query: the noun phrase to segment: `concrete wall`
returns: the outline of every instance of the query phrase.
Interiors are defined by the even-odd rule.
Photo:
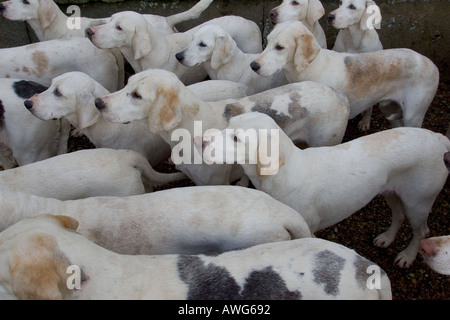
[[[383,19],[379,32],[380,38],[385,48],[410,48],[431,58],[439,66],[442,81],[450,81],[450,25],[448,21],[448,15],[450,11],[450,0],[378,0],[376,4],[380,6]],[[116,12],[126,10],[131,10],[143,13],[151,13],[165,16],[185,10],[195,4],[196,0],[174,1],[154,1],[116,0],[91,1],[87,0],[56,0],[65,12],[68,3],[77,3],[81,7],[81,16],[94,17],[104,17]],[[282,1],[224,0],[215,0],[198,20],[184,23],[177,27],[182,31],[212,18],[225,15],[239,15],[254,21],[260,26],[264,36],[268,34],[272,27],[267,19],[269,10],[278,5]],[[12,22],[0,16],[0,47],[9,47],[27,44],[36,40],[32,30],[23,22]],[[338,30],[326,25],[326,15],[339,6],[339,0],[321,0],[327,13],[320,21],[327,35],[329,48],[333,45]]]

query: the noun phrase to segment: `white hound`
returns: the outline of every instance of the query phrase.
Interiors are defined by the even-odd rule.
[[[381,22],[381,17],[380,8],[376,5],[374,1],[368,0],[344,0],[339,7],[328,15],[328,24],[340,30],[338,34],[334,45],[333,50],[338,52],[357,53],[362,53],[382,50],[383,46],[380,40],[376,29]],[[367,131],[370,126],[370,122],[372,111],[372,107],[363,112],[363,116],[358,125],[361,131]],[[378,26],[374,25],[376,22]]]
[[[202,255],[131,256],[117,254],[98,246],[76,232],[78,221],[69,217],[48,215],[22,221],[0,234],[0,294],[3,299],[162,299],[188,299],[192,300],[213,299],[227,300],[254,299],[260,300],[275,299],[392,299],[390,280],[380,267],[359,255],[354,251],[343,246],[326,240],[313,238],[274,242],[212,256]],[[379,277],[374,285],[370,277],[374,269]],[[212,308],[207,307],[209,316]]]
[[[85,37],[85,30],[92,26],[102,24],[107,22],[109,18],[97,18],[77,17],[78,20],[73,17],[68,17],[53,0],[9,0],[0,3],[0,11],[6,19],[12,20],[27,21],[35,32],[39,40],[42,41],[74,36]],[[203,11],[209,6],[212,0],[201,0],[189,10],[166,17],[149,14],[144,15],[147,20],[163,35],[171,34],[175,32],[175,25],[184,21],[198,18]]]
[[[47,121],[40,120],[30,114],[23,106],[24,100],[35,94],[45,90],[47,88],[35,82],[15,79],[0,79],[0,112],[1,116],[0,125],[0,156],[1,164],[4,169],[9,169],[18,165],[20,166],[49,158],[67,152],[67,145],[70,129],[70,124],[66,121],[57,120]]]
[[[305,150],[298,149],[274,121],[266,115],[257,113],[247,113],[231,119],[229,127],[221,135],[222,139],[211,140],[211,136],[203,136],[204,144],[216,150],[221,147],[231,160],[236,156],[247,175],[256,187],[303,214],[312,232],[329,227],[348,217],[371,201],[377,194],[383,194],[392,211],[393,217],[391,227],[374,240],[376,246],[387,247],[392,243],[406,215],[413,229],[413,237],[408,247],[399,254],[394,261],[401,267],[409,267],[415,259],[419,249],[419,244],[429,231],[427,224],[427,219],[435,200],[445,183],[449,173],[443,161],[444,154],[450,150],[450,141],[443,135],[419,128],[396,128],[367,136],[333,147],[310,148]],[[265,168],[259,160],[263,138],[257,136],[250,142],[246,142],[244,132],[248,129],[273,129],[279,134],[278,157],[274,158],[277,165]],[[213,163],[224,155],[210,152],[202,154],[208,163]],[[268,134],[262,137],[271,140],[275,135]],[[252,158],[258,160],[253,164],[248,161]],[[252,141],[257,147],[248,148]],[[236,150],[248,150],[245,154]],[[226,147],[221,146],[225,139]],[[238,144],[235,148],[233,141]]]
[[[309,80],[322,83],[342,92],[348,97],[350,105],[350,119],[377,104],[393,127],[402,126],[420,127],[426,112],[435,95],[439,82],[439,71],[435,64],[425,56],[408,49],[393,49],[359,54],[343,53],[322,49],[309,31],[302,23],[297,21],[276,26],[268,37],[268,43],[266,48],[262,53],[252,64],[252,68],[259,74],[269,76],[283,68],[290,82]]]
[[[64,201],[40,197],[8,188],[0,185],[1,212],[0,221],[0,231],[26,218],[49,213],[62,214],[77,219],[79,224],[78,232],[99,245],[115,252],[126,254],[184,254],[215,253],[237,249],[268,242],[288,240],[312,236],[303,217],[293,209],[258,190],[235,186],[215,186],[175,188],[133,196],[106,196]]]
[[[100,49],[94,46],[88,39],[84,38],[72,37],[74,38],[61,39],[45,41],[17,47],[0,49],[0,78],[13,78],[34,81],[46,86],[50,85],[53,78],[64,73],[71,71],[76,71],[85,72],[101,84],[110,91],[114,91],[124,86],[119,81],[119,69],[115,58],[109,51]]]
[[[180,63],[188,67],[192,67],[200,65],[205,69],[211,79],[234,81],[246,85],[249,89],[249,94],[255,94],[273,88],[287,84],[287,80],[282,70],[270,77],[263,77],[257,74],[250,68],[250,64],[257,55],[242,52],[228,32],[218,25],[210,24],[212,25],[205,25],[198,29],[189,45],[177,54],[176,57]]]
[[[327,42],[325,33],[318,20],[325,14],[325,10],[320,0],[283,0],[282,4],[272,9],[269,13],[269,17],[272,23],[276,24],[289,21],[301,21],[312,33],[322,48],[327,48]]]
[[[61,200],[72,200],[97,196],[125,196],[141,194],[153,191],[153,187],[184,179],[185,175],[181,173],[165,174],[157,172],[150,166],[146,158],[137,152],[130,150],[118,150],[103,148],[82,150],[56,156],[19,167],[0,172],[0,184],[38,196],[55,198]]]
[[[96,105],[106,119],[115,122],[124,123],[147,118],[149,132],[159,133],[172,148],[172,161],[179,153],[181,144],[183,156],[176,164],[178,169],[186,174],[197,184],[227,184],[240,177],[242,170],[232,171],[232,166],[221,165],[209,166],[202,163],[199,153],[200,163],[195,161],[196,150],[193,146],[193,140],[197,137],[201,138],[203,131],[209,129],[223,130],[227,125],[230,118],[241,113],[255,111],[267,113],[276,119],[294,141],[305,142],[309,146],[333,145],[341,143],[348,121],[348,102],[345,96],[326,86],[308,81],[284,86],[240,99],[228,99],[215,102],[206,102],[199,99],[189,90],[182,83],[174,74],[164,70],[147,70],[130,77],[126,88],[96,100]],[[201,121],[201,129],[197,131],[195,121]],[[186,133],[189,137],[177,136]]]

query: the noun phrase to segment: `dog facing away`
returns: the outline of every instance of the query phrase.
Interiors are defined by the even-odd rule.
[[[118,66],[114,57],[109,51],[100,49],[94,46],[88,39],[84,38],[73,37],[72,38],[52,40],[11,48],[0,49],[0,78],[13,78],[34,81],[45,86],[49,86],[53,78],[64,73],[71,71],[77,71],[84,72],[100,83],[110,91],[115,91],[120,87],[119,82],[119,77]]]
[[[212,24],[207,24],[198,29],[189,45],[181,51],[176,54],[177,60],[182,64],[188,67],[192,67],[200,65],[204,68],[211,79],[218,80],[225,80],[234,81],[246,85],[249,89],[249,94],[254,94],[287,84],[287,80],[282,70],[270,77],[263,77],[255,73],[250,67],[250,63],[256,58],[257,54],[251,54],[242,52],[233,39],[222,27]]]
[[[449,173],[442,159],[444,154],[450,150],[450,141],[443,135],[419,128],[396,128],[363,137],[337,146],[302,149],[296,148],[290,139],[269,116],[258,113],[247,113],[232,118],[226,131],[221,132],[223,139],[213,140],[211,136],[203,135],[203,148],[207,147],[229,153],[227,159],[233,159],[243,167],[244,171],[256,188],[265,192],[303,214],[312,232],[329,227],[348,217],[371,201],[377,194],[382,194],[392,211],[393,218],[390,228],[375,239],[374,244],[381,247],[387,247],[392,243],[405,217],[409,219],[413,232],[413,237],[408,247],[396,257],[395,262],[401,267],[410,267],[418,253],[420,241],[428,234],[427,219],[437,196],[444,186]],[[279,160],[276,165],[265,168],[260,160],[253,164],[248,160],[260,157],[261,137],[245,137],[244,132],[248,129],[275,129],[279,134]],[[203,156],[207,163],[213,163],[224,156],[218,152],[214,155],[204,151]],[[258,147],[249,149],[250,139]],[[226,147],[218,149],[225,140]],[[245,154],[236,150],[249,150]],[[266,139],[271,140],[273,135],[267,135]],[[238,144],[235,148],[233,141]]]
[[[2,116],[0,123],[0,158],[3,169],[9,169],[17,166],[21,166],[52,157],[67,152],[67,142],[69,137],[70,125],[66,120],[60,120],[42,121],[31,115],[23,106],[23,101],[33,95],[46,90],[46,87],[34,82],[24,80],[0,78],[0,112]]]
[[[439,82],[439,71],[435,64],[425,56],[408,49],[391,49],[359,54],[343,53],[322,49],[307,28],[300,21],[275,25],[274,30],[269,34],[267,46],[260,56],[252,62],[252,69],[260,75],[269,76],[283,68],[289,81],[292,82],[309,80],[322,83],[342,92],[348,97],[350,105],[350,119],[377,104],[380,109],[393,127],[404,126],[421,127],[424,116],[437,90]]]
[[[420,245],[420,252],[426,264],[433,270],[438,273],[446,275],[450,275],[450,235],[433,237],[421,240]]]
[[[318,20],[325,14],[325,10],[320,0],[298,0],[294,1],[290,0],[283,0],[282,4],[272,9],[269,13],[270,21],[275,24],[291,21],[301,21],[311,32],[317,40],[320,46],[326,49],[327,47],[326,35]]]
[[[96,99],[96,105],[106,119],[113,122],[126,123],[147,118],[148,130],[153,133],[158,133],[172,148],[172,159],[179,158],[180,137],[176,138],[181,131],[189,133],[189,141],[182,141],[181,146],[186,145],[188,149],[183,150],[183,157],[176,164],[178,169],[191,178],[197,185],[228,184],[241,177],[242,171],[239,166],[225,165],[207,165],[202,162],[199,154],[200,162],[194,161],[197,150],[194,146],[194,140],[208,129],[225,129],[230,118],[241,113],[256,111],[266,113],[274,117],[292,139],[297,142],[304,142],[309,146],[332,145],[341,143],[348,121],[348,101],[344,95],[328,87],[308,81],[291,84],[239,99],[229,99],[213,102],[202,101],[186,88],[174,74],[165,70],[147,70],[130,77],[127,85],[124,89],[103,97]],[[200,132],[196,131],[196,121],[202,121]]]
[[[311,233],[303,217],[290,207],[255,189],[233,186],[215,186],[174,188],[145,194],[122,197],[106,196],[64,201],[51,198],[45,198],[14,190],[1,185],[0,190],[1,206],[0,231],[28,217],[33,217],[51,212],[72,217],[79,221],[78,232],[99,245],[115,252],[125,254],[184,254],[215,253],[244,248],[263,243],[311,237]]]
[[[22,221],[0,234],[0,275],[3,280],[1,290],[3,298],[16,299],[188,299],[192,300],[215,299],[225,300],[238,299],[392,299],[390,280],[384,271],[372,262],[360,256],[354,251],[336,243],[313,238],[268,243],[241,250],[223,253],[215,256],[195,255],[131,256],[114,253],[96,245],[75,231],[78,223],[70,217],[46,215]],[[379,269],[379,283],[374,287],[368,273],[369,267]],[[78,285],[73,280],[73,274],[67,272],[69,266],[78,266]]]
[[[68,27],[70,17],[66,16],[59,7],[53,0],[28,0],[26,1],[18,0],[3,1],[0,5],[0,11],[4,17],[10,20],[27,21],[34,31],[40,41],[50,40],[76,36],[79,37],[85,37],[85,30],[90,27],[97,25],[106,23],[110,17],[94,19],[95,18],[80,17],[79,21],[80,25],[73,28]],[[175,32],[175,25],[184,21],[198,18],[203,11],[209,6],[212,0],[200,0],[197,4],[187,11],[179,13],[166,17],[149,14],[143,15],[161,34],[165,35],[170,34]]]
[[[41,197],[49,197],[61,200],[72,200],[96,196],[127,196],[140,194],[153,191],[153,187],[166,184],[175,181],[185,179],[185,175],[181,173],[165,174],[157,172],[151,167],[145,157],[133,150],[118,150],[102,148],[98,149],[87,149],[56,156],[19,167],[0,172],[0,184]]]
[[[381,23],[381,14],[379,8],[374,1],[364,0],[346,0],[341,3],[338,9],[331,12],[328,17],[328,24],[340,30],[338,34],[334,45],[333,50],[338,52],[361,53],[382,50],[383,46],[380,40],[377,32],[372,22],[375,21]],[[370,127],[370,122],[372,111],[372,107],[363,112],[363,116],[357,127],[362,131],[367,131]]]

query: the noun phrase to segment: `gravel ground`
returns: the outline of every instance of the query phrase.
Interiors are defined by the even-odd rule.
[[[389,248],[384,249],[373,246],[373,239],[389,227],[391,220],[390,210],[382,197],[378,196],[362,209],[349,218],[334,226],[317,232],[315,236],[339,243],[353,249],[365,257],[381,266],[387,273],[391,281],[393,300],[450,300],[450,277],[438,274],[429,268],[423,261],[419,254],[412,267],[407,269],[401,269],[392,263],[399,252],[404,249],[411,239],[411,230],[409,223],[405,221],[394,242]],[[450,122],[450,116],[447,109],[450,104],[450,84],[441,83],[432,105],[426,115],[423,127],[433,131],[445,134]],[[449,204],[450,200],[450,178],[436,201],[428,220],[428,224],[431,231],[430,236],[438,236],[450,234]],[[350,121],[343,141],[351,140],[365,134],[369,134],[391,128],[378,109],[374,108],[372,118],[370,130],[366,133],[362,133],[357,129],[358,117]],[[69,142],[69,151],[93,147],[85,138],[71,138]],[[189,186],[193,185],[190,181],[185,180],[166,186],[160,189]],[[175,169],[167,163],[164,163],[155,168],[162,172],[171,172]]]

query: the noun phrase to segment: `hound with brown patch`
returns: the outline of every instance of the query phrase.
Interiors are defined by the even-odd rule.
[[[172,161],[175,157],[181,160],[176,162],[178,169],[186,174],[197,184],[228,184],[243,174],[241,170],[231,172],[232,165],[221,165],[209,166],[201,162],[201,157],[194,145],[193,141],[196,137],[200,138],[204,130],[211,129],[223,130],[232,116],[247,112],[256,111],[267,113],[277,121],[294,141],[303,142],[310,146],[333,145],[341,143],[348,121],[348,103],[345,96],[326,86],[308,81],[284,86],[240,99],[229,99],[209,103],[198,99],[190,90],[189,91],[173,73],[163,70],[147,70],[130,77],[126,88],[96,100],[96,105],[105,118],[113,122],[124,123],[147,118],[149,132],[158,133],[172,148]],[[197,131],[195,120],[202,128]],[[195,161],[196,153],[200,159],[199,163]],[[179,156],[181,144],[183,156]]]
[[[131,256],[114,253],[96,245],[75,231],[78,225],[77,221],[69,217],[48,215],[22,221],[0,234],[0,297],[6,299],[187,299],[195,300],[212,299],[224,300],[249,299],[267,300],[272,299],[392,299],[391,286],[388,276],[380,267],[359,255],[354,251],[336,243],[314,238],[275,242],[213,256],[199,255]]]
[[[203,148],[222,150],[224,154],[204,152],[203,156],[207,163],[214,163],[225,156],[241,164],[246,174],[256,187],[282,202],[290,206],[302,214],[313,232],[329,227],[348,217],[371,201],[377,194],[383,194],[392,211],[393,218],[390,228],[375,239],[375,246],[386,247],[392,243],[406,215],[412,227],[413,237],[408,247],[396,257],[395,262],[401,267],[410,267],[418,254],[420,241],[428,234],[427,219],[435,200],[445,183],[449,173],[443,161],[444,154],[450,151],[450,141],[443,135],[419,128],[397,128],[366,136],[337,146],[314,148],[303,150],[296,148],[290,139],[269,116],[258,113],[247,113],[232,118],[227,129],[220,133],[217,139],[207,135],[203,136]],[[270,150],[280,157],[275,157],[277,165],[265,168],[260,160],[252,164],[249,159],[259,159],[262,138],[269,140],[275,139],[275,133],[252,138],[243,134],[249,129],[274,129],[278,134],[278,150]],[[248,148],[251,144],[257,148]]]
[[[0,49],[0,78],[13,78],[34,81],[45,86],[49,86],[53,78],[64,73],[71,71],[77,71],[84,72],[89,75],[103,86],[110,91],[114,91],[121,87],[118,65],[115,58],[108,51],[97,48],[86,38],[73,37],[72,38],[44,41],[23,46],[10,48]]]
[[[319,22],[319,19],[325,14],[325,10],[320,0],[283,0],[282,4],[272,9],[269,13],[270,20],[273,24],[277,24],[289,21],[301,21],[312,33],[322,48],[327,48],[326,36],[324,31]]]
[[[348,97],[350,105],[350,119],[377,104],[386,117],[394,127],[403,126],[421,127],[424,116],[436,92],[439,81],[439,71],[435,64],[426,57],[408,49],[393,49],[359,54],[339,53],[321,48],[311,33],[302,23],[297,21],[276,26],[268,37],[268,43],[266,48],[252,64],[253,70],[262,76],[269,76],[283,69],[289,81],[293,82],[309,80],[324,84],[344,93]]]

